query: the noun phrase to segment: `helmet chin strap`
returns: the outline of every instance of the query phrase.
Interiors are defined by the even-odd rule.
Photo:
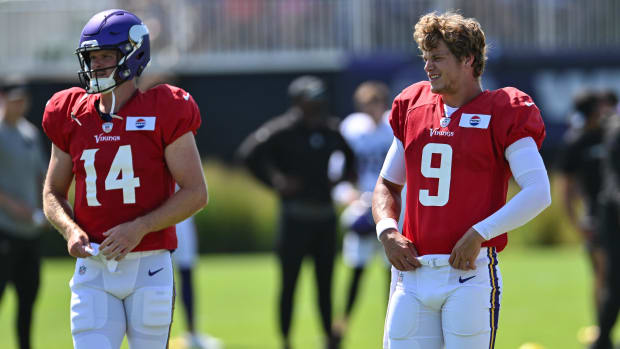
[[[115,73],[116,69],[114,69],[114,70],[109,77],[104,77],[100,78],[96,77],[91,79],[89,85],[90,83],[90,88],[93,92],[90,93],[95,93],[100,92],[109,88],[115,84],[116,82],[113,77]],[[110,91],[105,91],[107,92],[102,92],[105,93]]]
[[[110,113],[109,112],[110,117],[121,120],[124,118],[115,114],[114,115],[115,105],[115,97],[114,88],[111,92],[112,96],[112,103]]]
[[[112,118],[123,120],[123,117],[119,116],[115,114],[116,99],[114,91],[116,87],[115,85],[115,87],[108,91],[101,93],[104,94],[110,93],[112,97],[112,102],[109,114],[108,115]],[[114,70],[109,77],[101,79],[105,81],[107,86],[110,82],[115,83],[115,81],[113,77],[116,71],[116,69],[114,69]]]

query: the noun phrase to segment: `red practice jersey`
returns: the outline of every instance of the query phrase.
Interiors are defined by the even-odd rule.
[[[100,94],[88,95],[82,88],[73,88],[56,93],[47,103],[43,119],[43,128],[50,139],[58,148],[71,156],[76,184],[74,205],[75,221],[88,235],[91,242],[100,243],[104,240],[103,233],[114,226],[130,221],[157,208],[175,192],[175,182],[166,165],[164,154],[165,147],[187,132],[196,132],[201,122],[199,109],[191,96],[180,88],[168,85],[160,85],[143,92],[139,91],[116,113],[122,120],[115,118],[105,123],[94,105],[100,98]],[[148,233],[133,251],[143,251],[161,249],[175,249],[177,245],[175,229],[174,226],[162,230]]]
[[[488,217],[506,203],[508,183],[511,173],[505,154],[506,148],[521,138],[532,137],[540,148],[545,135],[545,129],[539,110],[528,95],[517,89],[509,87],[493,91],[485,91],[453,113],[449,119],[445,117],[444,106],[440,95],[432,93],[429,82],[419,82],[405,89],[394,100],[390,121],[394,134],[403,144],[405,151],[407,194],[403,234],[414,242],[419,254],[450,254],[457,241],[476,223]],[[507,245],[507,234],[502,234],[483,244],[483,246],[495,246],[499,252]]]

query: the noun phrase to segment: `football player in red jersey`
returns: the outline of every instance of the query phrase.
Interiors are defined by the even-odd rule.
[[[75,348],[119,348],[125,334],[131,348],[167,348],[174,298],[173,273],[170,253],[177,245],[174,225],[204,207],[207,202],[207,189],[194,137],[201,121],[199,109],[189,93],[171,85],[159,85],[144,92],[137,89],[136,81],[150,60],[149,35],[147,27],[133,14],[123,10],[107,10],[93,16],[84,27],[76,53],[82,69],[79,74],[83,88],[73,88],[56,93],[47,103],[43,119],[43,128],[53,144],[51,157],[43,193],[44,211],[50,221],[66,239],[69,254],[77,259],[74,276],[71,281],[71,330]],[[69,203],[66,192],[75,177],[75,199],[72,208]],[[180,188],[175,194],[175,182]]]
[[[467,349],[493,348],[497,329],[502,282],[496,254],[508,243],[505,232],[520,226],[540,213],[551,201],[547,172],[538,150],[545,136],[545,129],[539,110],[528,95],[512,87],[508,87],[493,91],[483,90],[480,81],[486,58],[485,36],[477,21],[452,12],[442,14],[430,13],[421,17],[415,27],[414,38],[422,52],[429,81],[416,83],[403,90],[394,100],[390,120],[395,138],[373,193],[373,213],[377,226],[377,233],[393,266],[392,288],[385,325],[384,348]],[[400,192],[407,183],[405,216],[401,235],[397,225],[401,205]],[[511,175],[522,189],[506,203],[508,181]]]

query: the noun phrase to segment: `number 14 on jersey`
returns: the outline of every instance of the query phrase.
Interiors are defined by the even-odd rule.
[[[114,158],[105,180],[105,190],[111,190],[122,189],[123,195],[123,204],[135,204],[135,188],[140,187],[140,181],[139,177],[134,177],[132,153],[130,145],[120,146]],[[82,154],[81,159],[83,161],[86,174],[86,195],[88,206],[102,206],[97,197],[97,175],[95,167],[95,156],[99,148],[85,149]]]

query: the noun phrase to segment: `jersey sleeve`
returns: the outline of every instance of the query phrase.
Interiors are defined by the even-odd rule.
[[[388,119],[389,123],[392,128],[394,136],[404,144],[406,143],[405,137],[407,128],[407,114],[410,108],[427,103],[431,100],[432,96],[430,89],[430,84],[426,81],[421,81],[410,86],[404,89],[399,95],[395,97],[390,114]]]
[[[505,149],[516,141],[523,138],[530,137],[534,140],[539,148],[540,148],[545,137],[546,133],[543,120],[539,110],[530,97],[526,94],[516,89],[507,89],[506,93],[510,99],[501,109],[500,116],[500,127],[496,131],[496,136],[501,143],[502,149]]]
[[[69,153],[69,143],[70,139],[68,133],[67,124],[70,119],[70,104],[64,90],[53,95],[46,104],[42,121],[42,127],[46,135],[52,142],[55,145],[64,152]]]
[[[406,115],[406,107],[403,106],[404,104],[403,98],[401,93],[394,99],[388,120],[394,134],[394,136],[402,142],[405,142],[403,137],[404,133],[404,122]]]
[[[190,131],[195,135],[201,124],[201,117],[199,109],[193,97],[187,92],[179,88],[170,88],[169,92],[171,101],[165,107],[168,112],[162,131],[164,142],[167,146],[183,135]]]

